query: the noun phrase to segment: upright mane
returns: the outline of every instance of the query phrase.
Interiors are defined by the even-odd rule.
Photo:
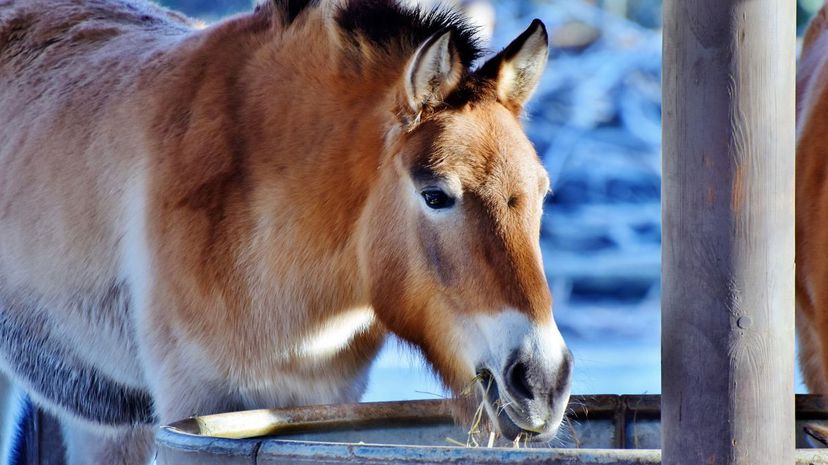
[[[483,53],[476,38],[476,29],[467,23],[464,17],[456,11],[444,8],[425,10],[418,7],[403,6],[397,0],[348,0],[337,11],[336,20],[341,29],[352,39],[354,46],[359,47],[359,39],[366,39],[372,46],[390,53],[408,56],[428,38],[439,31],[451,31],[454,45],[462,64],[467,68]]]
[[[290,27],[293,23],[301,20],[305,13],[317,8],[332,8],[331,16],[352,49],[364,57],[379,55],[385,58],[408,58],[428,38],[439,31],[451,31],[455,49],[462,64],[467,68],[484,53],[476,36],[477,30],[458,11],[445,7],[438,7],[425,9],[418,6],[403,4],[398,0],[263,0],[257,7],[257,11],[264,11],[276,18],[285,27]],[[370,52],[363,49],[369,46]]]
[[[427,38],[439,31],[448,30],[452,32],[455,47],[462,63],[467,67],[483,53],[476,36],[476,28],[470,25],[460,13],[449,8],[441,7],[425,10],[417,6],[403,5],[397,0],[342,0],[335,8],[334,17],[339,27],[351,39],[353,46],[360,47],[360,39],[366,39],[371,46],[388,53],[409,55]],[[320,0],[266,0],[258,5],[257,10],[265,9],[281,19],[284,26],[289,26],[306,11],[320,6]]]

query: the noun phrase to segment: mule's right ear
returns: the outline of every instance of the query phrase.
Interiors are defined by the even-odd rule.
[[[421,44],[409,62],[403,77],[404,94],[407,106],[406,111],[410,111],[414,119],[426,108],[439,104],[459,83],[463,72],[463,67],[456,49],[452,42],[450,30],[443,30],[434,34]]]
[[[524,105],[538,84],[547,62],[548,48],[548,35],[544,25],[540,20],[534,19],[530,26],[503,50],[481,66],[476,73],[493,81],[495,85],[499,101],[509,108],[516,114],[520,113]]]

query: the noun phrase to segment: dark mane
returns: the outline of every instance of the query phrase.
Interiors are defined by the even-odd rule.
[[[436,32],[443,30],[451,30],[454,44],[464,67],[469,67],[471,63],[481,55],[482,51],[475,36],[476,31],[460,13],[449,9],[441,8],[425,11],[419,8],[400,5],[396,0],[348,0],[336,15],[337,22],[341,29],[350,35],[366,39],[379,48],[390,52],[397,51],[410,52]]]
[[[290,24],[305,10],[318,4],[320,0],[267,0],[267,3],[259,3],[257,6],[257,12],[261,7],[271,8],[277,13],[282,16],[284,24]]]
[[[400,0],[344,0],[333,16],[346,39],[351,41],[352,63],[359,69],[359,57],[376,55],[363,50],[366,45],[381,53],[406,60],[419,46],[435,33],[447,30],[452,32],[452,42],[460,60],[467,72],[455,90],[445,98],[443,107],[455,108],[478,101],[496,97],[490,77],[470,69],[472,63],[482,55],[483,51],[476,37],[477,29],[468,23],[466,18],[457,11],[443,7],[428,9],[400,4]],[[257,9],[265,8],[282,19],[283,24],[290,25],[307,10],[319,6],[320,0],[264,0]]]

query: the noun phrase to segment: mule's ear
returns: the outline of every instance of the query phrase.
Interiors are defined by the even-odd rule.
[[[519,113],[525,103],[529,98],[537,86],[546,65],[548,54],[548,36],[544,24],[536,18],[527,29],[498,54],[481,66],[478,73],[494,81],[499,100],[514,112]]]
[[[414,115],[418,115],[424,108],[438,104],[458,85],[463,71],[463,67],[455,47],[452,42],[450,30],[443,30],[434,34],[421,44],[407,65],[404,77],[404,91],[408,109]]]

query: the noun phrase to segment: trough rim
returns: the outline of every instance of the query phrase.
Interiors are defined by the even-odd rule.
[[[330,442],[277,438],[273,434],[324,429],[346,422],[368,423],[381,420],[422,423],[449,421],[455,400],[412,400],[400,401],[311,406],[293,408],[253,410],[193,417],[160,427],[155,441],[160,447],[183,452],[203,452],[228,457],[248,457],[256,460],[295,459],[297,463],[331,463],[344,460],[356,460],[361,464],[387,463],[405,459],[408,463],[423,464],[471,461],[478,463],[520,463],[526,465],[545,463],[575,464],[657,465],[661,463],[661,451],[657,449],[600,449],[535,447],[525,448],[491,447],[466,448],[449,445],[418,445]],[[622,423],[628,415],[647,417],[659,416],[660,395],[577,395],[570,399],[570,410],[575,418],[589,413],[590,417],[614,418]],[[228,418],[245,422],[257,416],[260,423],[252,426],[254,434],[243,437],[223,437],[198,434]],[[828,419],[827,399],[814,395],[796,395],[796,412],[811,418]],[[828,464],[828,449],[797,449],[796,464]],[[273,423],[266,429],[256,429],[269,422]]]

